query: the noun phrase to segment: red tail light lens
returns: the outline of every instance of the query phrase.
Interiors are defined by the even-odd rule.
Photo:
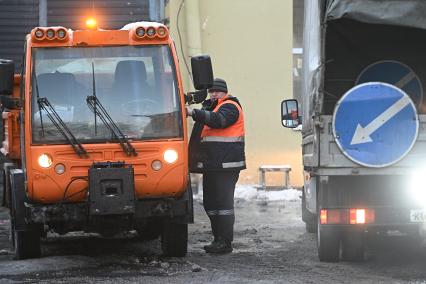
[[[356,208],[354,209],[321,209],[320,214],[320,224],[370,224],[375,222],[375,213],[374,209],[368,209]]]

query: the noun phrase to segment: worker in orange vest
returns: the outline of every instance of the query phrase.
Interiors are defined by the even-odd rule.
[[[234,195],[235,187],[240,171],[246,168],[245,155],[244,149],[245,145],[244,114],[240,103],[237,98],[228,94],[226,81],[217,77],[209,91],[210,99],[203,102],[203,109],[193,109],[187,108],[187,116],[191,116],[195,122],[189,144],[189,156],[190,172],[203,173],[203,201],[205,210],[211,222],[211,226],[214,239],[211,244],[204,246],[206,253],[227,253],[232,252],[233,228],[235,219],[234,210]]]

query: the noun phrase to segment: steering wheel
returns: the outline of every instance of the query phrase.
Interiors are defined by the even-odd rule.
[[[132,100],[124,102],[120,106],[121,111],[125,114],[131,116],[147,116],[152,115],[156,113],[160,110],[160,106],[159,102],[151,99],[135,99],[137,100]]]

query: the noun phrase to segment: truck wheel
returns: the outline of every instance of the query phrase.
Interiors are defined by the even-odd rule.
[[[317,231],[318,226],[317,225],[316,223],[310,223],[306,222],[305,224],[305,228],[307,233],[316,233]]]
[[[364,259],[364,247],[363,232],[355,232],[351,231],[353,232],[345,232],[342,237],[342,260],[349,261],[357,262],[365,260]]]
[[[340,254],[340,237],[339,232],[330,228],[323,227],[318,224],[317,235],[317,245],[319,260],[322,262],[338,262]]]
[[[165,222],[163,228],[161,239],[162,249],[164,255],[172,257],[181,257],[185,256],[187,252],[188,232],[188,224],[182,224],[170,222]]]
[[[302,200],[301,204],[302,210],[302,219],[305,223],[305,227],[307,232],[310,233],[316,233],[317,231],[318,226],[317,225],[317,216],[309,211],[306,207],[306,201],[304,189],[302,189]]]
[[[18,260],[30,258],[37,258],[41,256],[41,246],[40,242],[41,236],[40,231],[35,229],[22,231],[17,231],[14,224],[15,222],[11,211],[10,218],[10,239],[12,248],[14,252],[14,259]]]
[[[161,220],[157,219],[149,219],[144,225],[136,227],[136,230],[140,239],[141,240],[145,241],[152,240],[156,239],[161,236],[163,227],[163,223]]]
[[[13,246],[14,250],[15,259],[18,260],[30,258],[39,258],[41,255],[40,234],[37,230],[23,231],[19,231],[13,230],[13,236],[12,238],[14,242]]]
[[[4,163],[3,166],[3,206],[8,207],[6,208],[11,208],[11,201],[10,182],[10,170],[16,168],[16,166],[12,163]]]
[[[31,258],[38,258],[41,254],[40,242],[41,232],[40,226],[27,224],[26,219],[26,210],[25,205],[26,199],[26,194],[23,187],[23,181],[22,174],[14,176],[13,176],[12,172],[9,176],[11,199],[10,209],[11,237],[12,247],[14,251],[15,258],[16,260]]]

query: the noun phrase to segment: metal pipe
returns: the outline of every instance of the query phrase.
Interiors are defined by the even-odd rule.
[[[48,26],[47,25],[47,0],[39,0],[39,26],[44,27]]]
[[[185,10],[186,16],[187,34],[186,32],[187,40],[188,56],[190,57],[202,54],[201,33],[200,25],[199,6],[199,0],[185,0]]]
[[[150,21],[157,21],[158,23],[158,9],[157,0],[149,0],[149,17]]]

